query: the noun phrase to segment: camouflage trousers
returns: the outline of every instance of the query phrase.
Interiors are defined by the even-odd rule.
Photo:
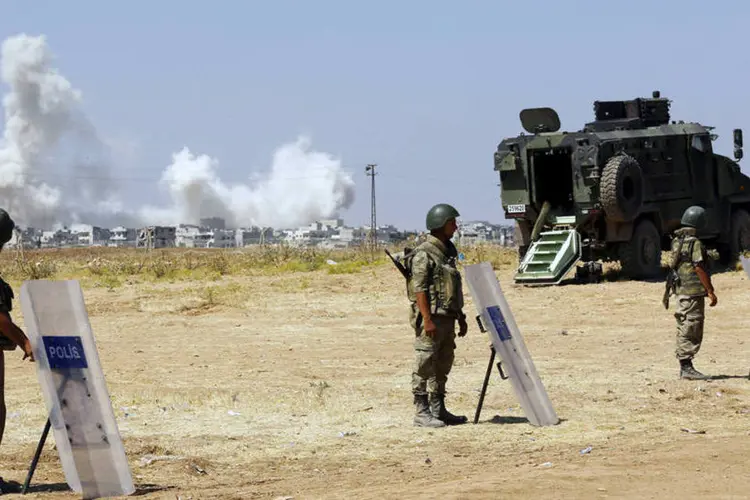
[[[416,338],[414,344],[416,356],[412,377],[412,392],[417,395],[423,395],[429,393],[445,394],[445,386],[454,361],[456,319],[450,316],[438,315],[433,315],[432,319],[437,329],[432,339],[426,335],[421,324],[418,326],[412,325],[415,329]]]
[[[675,353],[678,360],[691,360],[699,352],[703,338],[705,311],[705,297],[701,296],[697,297],[682,296],[678,294],[677,299],[677,309],[674,315],[676,319],[677,326],[676,339],[676,349]]]

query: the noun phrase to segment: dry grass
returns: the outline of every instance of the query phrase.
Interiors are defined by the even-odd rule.
[[[603,496],[653,498],[711,497],[743,494],[750,489],[745,462],[750,414],[748,370],[750,318],[745,314],[750,292],[744,273],[728,272],[714,276],[719,305],[708,311],[705,344],[695,364],[700,370],[729,377],[701,383],[678,380],[673,352],[674,318],[660,305],[662,283],[620,282],[527,289],[513,284],[514,251],[481,246],[465,251],[467,263],[492,261],[528,347],[562,422],[556,427],[534,428],[527,423],[508,383],[493,375],[479,424],[431,431],[412,427],[410,384],[412,354],[403,279],[383,258],[371,264],[366,252],[173,250],[146,254],[120,250],[55,251],[27,252],[23,263],[11,252],[0,253],[0,269],[17,284],[46,268],[46,279],[81,279],[102,363],[135,480],[147,498],[274,498],[280,496],[303,498],[597,498]],[[0,454],[4,478],[22,480],[46,417],[34,370],[17,352],[6,353],[8,423]],[[473,417],[489,353],[487,337],[471,323],[469,336],[458,340],[455,365],[448,384],[450,409]],[[47,484],[64,481],[51,440],[33,482]],[[30,497],[76,497],[70,494],[39,492]],[[474,311],[467,291],[467,312]],[[618,266],[607,266],[614,277]]]
[[[384,262],[385,254],[378,253],[374,259],[366,248],[327,251],[313,248],[302,248],[283,245],[273,246],[268,245],[234,249],[195,249],[175,248],[147,251],[143,249],[102,247],[26,250],[7,249],[0,254],[0,264],[4,279],[19,281],[30,279],[78,279],[92,284],[113,288],[128,283],[152,281],[217,280],[225,276],[245,276],[257,274],[276,274],[292,272],[308,272],[326,268],[330,274],[343,274],[357,272],[360,268]],[[335,266],[327,261],[335,261]]]

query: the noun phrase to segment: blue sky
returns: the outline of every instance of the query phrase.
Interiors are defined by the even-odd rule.
[[[558,111],[564,129],[577,129],[593,117],[592,101],[649,96],[654,88],[673,100],[672,117],[717,126],[715,150],[731,157],[731,130],[738,126],[750,132],[750,97],[747,91],[750,3],[679,1],[580,2],[398,1],[367,2],[341,1],[205,2],[191,1],[65,2],[4,0],[0,17],[0,39],[21,32],[46,35],[60,70],[83,93],[86,111],[102,133],[134,146],[128,174],[129,200],[138,205],[159,196],[157,180],[175,152],[184,147],[219,158],[222,180],[243,182],[253,172],[268,168],[273,150],[303,133],[311,135],[314,148],[340,156],[357,183],[357,200],[343,216],[348,224],[369,222],[370,188],[364,164],[377,162],[378,222],[421,229],[426,211],[434,202],[454,203],[464,218],[503,222],[497,175],[493,170],[493,153],[498,142],[521,131],[517,113],[524,107],[551,106]]]

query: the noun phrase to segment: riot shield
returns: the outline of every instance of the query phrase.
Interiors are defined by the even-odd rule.
[[[108,497],[132,494],[135,490],[126,456],[114,415],[79,283],[75,280],[61,281],[33,280],[22,283],[20,299],[27,331],[34,353],[38,376],[66,481],[73,490],[82,494],[84,498]]]
[[[499,282],[490,264],[486,262],[465,266],[466,281],[478,313],[491,341],[496,353],[501,357],[503,369],[508,378],[529,422],[536,426],[556,425],[559,421],[545,388],[540,379],[507,303],[502,292]]]

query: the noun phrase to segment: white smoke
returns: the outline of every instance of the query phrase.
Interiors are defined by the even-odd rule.
[[[350,175],[341,170],[341,161],[328,154],[311,150],[309,137],[300,137],[296,142],[282,146],[275,151],[270,172],[266,177],[257,176],[255,181],[247,184],[225,185],[218,176],[219,161],[206,155],[195,155],[185,148],[173,155],[173,162],[162,175],[161,184],[171,197],[172,208],[163,209],[144,207],[140,212],[143,219],[152,223],[157,222],[175,224],[182,222],[195,224],[203,217],[216,216],[224,218],[228,224],[235,227],[260,226],[270,226],[278,228],[289,228],[336,215],[343,208],[348,208],[354,200],[354,183]]]
[[[52,57],[44,36],[33,37],[23,34],[6,39],[2,45],[0,75],[10,91],[4,96],[5,126],[0,148],[0,207],[5,208],[19,225],[49,228],[54,226],[80,223],[106,226],[125,225],[130,227],[149,224],[175,225],[181,223],[197,224],[204,217],[222,217],[232,227],[258,225],[284,228],[307,224],[319,219],[337,216],[354,202],[354,181],[342,168],[341,161],[328,154],[312,150],[309,139],[304,137],[275,151],[270,171],[266,176],[256,176],[245,184],[227,185],[218,176],[219,161],[206,155],[195,155],[186,147],[173,155],[172,162],[162,174],[160,184],[169,201],[133,210],[124,210],[118,183],[110,174],[116,168],[121,176],[127,176],[127,170],[115,164],[111,149],[81,111],[82,94],[52,66]]]
[[[0,77],[10,90],[3,98],[5,124],[0,150],[0,201],[15,219],[39,226],[49,225],[59,218],[76,219],[81,211],[99,212],[100,201],[107,201],[116,194],[109,179],[110,163],[107,151],[94,128],[78,110],[82,94],[51,66],[52,59],[43,36],[37,37],[20,35],[4,40],[1,51]]]

